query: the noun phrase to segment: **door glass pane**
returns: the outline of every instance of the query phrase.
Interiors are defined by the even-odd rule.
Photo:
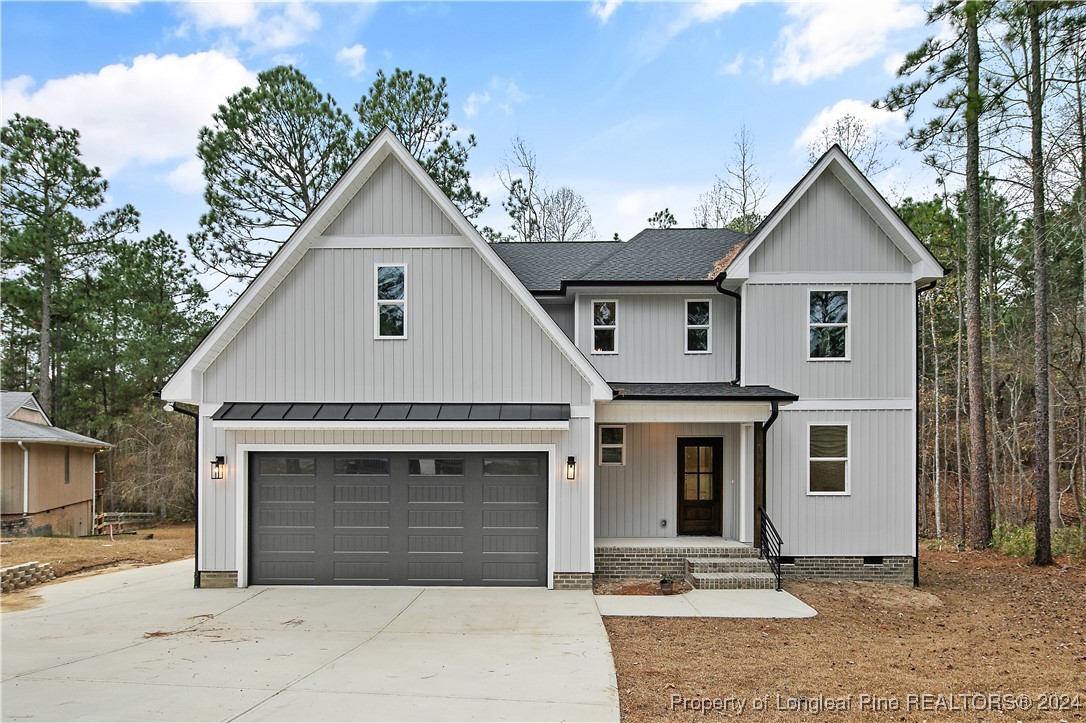
[[[698,472],[698,448],[693,446],[688,446],[684,448],[684,472]]]
[[[698,500],[698,474],[684,474],[684,500]]]
[[[311,476],[315,474],[315,459],[310,457],[270,457],[260,459],[260,474],[274,476],[296,475]]]
[[[370,475],[387,476],[389,472],[389,458],[371,458],[337,457],[335,461],[335,474],[340,476],[355,475]]]
[[[713,470],[712,447],[698,447],[699,457],[699,464],[698,471],[702,473],[711,473]]]
[[[713,500],[712,487],[712,474],[699,474],[699,489],[698,500]]]

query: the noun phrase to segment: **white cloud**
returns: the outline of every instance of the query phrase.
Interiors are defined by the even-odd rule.
[[[823,3],[795,3],[788,6],[787,15],[793,20],[781,30],[777,41],[781,49],[773,73],[774,82],[789,80],[802,84],[807,84],[820,78],[834,77],[847,69],[885,52],[887,38],[891,33],[923,25],[927,18],[921,4],[895,0],[888,2],[856,2],[837,0]]]
[[[186,34],[190,24],[201,32],[222,31],[228,34],[229,41],[239,41],[249,45],[254,52],[269,52],[297,46],[307,41],[321,25],[321,16],[310,4],[302,2],[276,3],[258,3],[253,0],[238,0],[229,2],[185,2],[179,7],[186,20],[178,32],[182,35]]]
[[[594,0],[591,5],[590,12],[604,24],[608,22],[612,14],[623,4],[623,0]]]
[[[741,73],[743,68],[745,59],[743,53],[739,52],[735,58],[730,62],[722,64],[719,73],[726,75],[737,75]]]
[[[463,108],[464,113],[467,117],[471,118],[477,115],[481,107],[487,104],[491,99],[490,93],[484,91],[471,92],[468,97]]]
[[[339,50],[336,54],[336,61],[345,67],[350,76],[356,77],[362,74],[366,68],[366,48],[359,43],[349,47],[345,47]]]
[[[903,114],[874,108],[867,102],[855,99],[842,99],[830,107],[824,108],[815,116],[801,132],[794,143],[794,148],[803,149],[817,140],[822,130],[847,114],[867,122],[872,130],[903,127],[905,123]]]
[[[136,57],[130,65],[118,64],[106,66],[96,73],[79,74],[49,80],[38,88],[29,77],[21,76],[5,82],[2,91],[2,106],[5,119],[16,113],[39,117],[53,124],[80,130],[82,155],[89,164],[100,166],[107,177],[132,164],[151,164],[182,160],[193,155],[199,128],[209,123],[213,112],[230,95],[245,85],[255,84],[255,75],[236,60],[216,50],[183,56],[146,54]]]
[[[120,13],[129,13],[139,4],[141,0],[88,0],[88,4],[95,7],[98,7]]]
[[[199,194],[205,189],[205,180],[203,176],[203,165],[198,157],[192,157],[178,165],[166,175],[165,180],[176,192],[187,194]]]
[[[667,26],[666,33],[668,40],[675,37],[692,25],[699,23],[711,22],[717,20],[725,15],[733,13],[748,1],[746,0],[702,0],[698,2],[680,4],[681,13]]]

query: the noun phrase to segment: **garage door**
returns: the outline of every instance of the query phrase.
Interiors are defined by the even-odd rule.
[[[388,585],[546,585],[547,463],[546,453],[351,453],[261,452],[250,455],[250,582],[254,584]]]

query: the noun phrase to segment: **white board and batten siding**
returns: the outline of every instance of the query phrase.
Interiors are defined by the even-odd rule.
[[[239,478],[238,449],[257,447],[291,450],[342,445],[344,450],[363,447],[405,450],[417,445],[515,448],[519,444],[554,450],[551,510],[555,572],[592,570],[591,416],[572,418],[569,430],[356,430],[322,429],[230,430],[214,426],[209,418],[222,402],[390,402],[563,403],[590,410],[592,386],[498,276],[393,156],[389,155],[251,317],[199,377],[203,431],[199,458],[227,455],[226,480],[202,479],[200,569],[205,570],[244,570],[245,510],[238,507],[248,481]],[[375,267],[379,264],[406,265],[406,339],[375,339]],[[565,479],[565,459],[572,454],[580,463],[576,480]]]
[[[723,537],[738,539],[739,464],[739,424],[695,423],[626,424],[626,465],[598,465],[596,472],[596,537],[647,537],[670,538],[676,536],[678,496],[677,439],[685,437],[723,437]],[[666,520],[666,527],[661,526],[661,520]]]
[[[743,289],[746,326],[743,367],[746,384],[767,384],[799,394],[800,402],[782,407],[780,416],[767,435],[767,511],[785,538],[784,554],[796,556],[873,555],[914,555],[915,523],[915,286],[910,276],[911,263],[833,172],[823,174],[750,256],[750,277]],[[850,431],[850,494],[841,496],[808,495],[808,427],[811,423],[848,424]],[[849,290],[849,361],[808,361],[809,291],[820,288]]]
[[[668,293],[610,293],[604,291],[576,296],[576,322],[577,345],[607,381],[624,382],[693,382],[730,381],[734,376],[734,301],[720,294],[711,285]],[[686,300],[708,300],[711,304],[710,353],[686,353]],[[594,337],[592,323],[593,301],[616,301],[616,354],[593,354]]]

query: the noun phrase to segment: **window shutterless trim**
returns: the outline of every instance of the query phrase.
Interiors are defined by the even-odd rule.
[[[625,450],[626,444],[626,425],[603,424],[598,427],[598,462],[600,466],[624,466],[626,462]],[[603,443],[603,433],[604,429],[621,429],[622,443]],[[604,461],[603,454],[603,449],[619,449],[621,454],[621,461],[617,462],[608,462]]]
[[[407,276],[407,264],[402,262],[374,262],[374,269],[374,336],[374,340],[401,340],[407,338],[407,322],[406,303],[408,283]],[[379,298],[379,269],[384,268],[393,268],[398,267],[403,270],[403,298],[398,300],[383,300]],[[397,336],[381,335],[380,330],[380,312],[381,306],[398,305],[402,308],[403,334]]]
[[[692,299],[685,299],[683,308],[684,316],[684,353],[699,355],[712,354],[712,338],[713,304],[711,299],[707,298],[694,298]],[[691,325],[689,322],[689,305],[692,303],[705,303],[708,305],[709,315],[708,322],[703,325]],[[689,332],[692,330],[702,330],[706,330],[707,335],[706,350],[691,350],[689,347]]]
[[[811,496],[835,496],[842,497],[851,495],[851,466],[850,462],[852,453],[851,432],[851,423],[844,421],[833,421],[831,422],[811,422],[807,423],[806,446],[806,472],[807,476],[806,495]],[[811,428],[816,427],[841,427],[846,427],[846,457],[820,457],[816,458],[811,456]],[[811,491],[811,465],[812,461],[833,462],[845,462],[844,485],[844,491]]]
[[[617,348],[617,310],[618,304],[617,299],[592,299],[590,307],[591,335],[589,342],[589,346],[591,354],[602,355],[615,355],[618,353]],[[598,304],[614,304],[614,322],[610,325],[597,325],[595,322],[595,306]],[[613,333],[613,349],[609,351],[600,351],[596,350],[595,339],[595,332],[598,330],[611,330]]]
[[[836,287],[810,286],[806,289],[805,299],[806,303],[806,314],[807,322],[804,327],[804,347],[806,351],[806,360],[810,362],[834,362],[851,361],[851,324],[852,320],[851,287]],[[842,292],[846,294],[846,308],[849,321],[842,323],[818,323],[810,321],[810,301],[812,292]],[[811,357],[810,334],[812,328],[841,328],[845,328],[845,352],[843,357]]]

